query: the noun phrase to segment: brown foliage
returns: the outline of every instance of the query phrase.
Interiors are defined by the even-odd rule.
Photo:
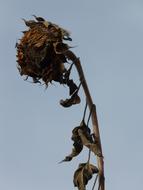
[[[73,182],[75,187],[78,187],[79,190],[86,190],[86,186],[88,182],[92,177],[93,174],[98,173],[98,168],[95,166],[91,164],[87,163],[80,163],[78,169],[75,171],[74,176]]]

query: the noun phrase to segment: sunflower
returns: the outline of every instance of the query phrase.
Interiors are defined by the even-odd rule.
[[[71,41],[70,34],[68,31],[62,28],[57,25],[50,22],[41,17],[36,17],[34,14],[35,20],[29,20],[27,21],[24,19],[25,24],[28,28],[28,30],[24,31],[22,37],[16,45],[17,51],[17,67],[21,75],[25,75],[27,78],[30,77],[32,78],[34,83],[41,83],[42,80],[47,87],[53,81],[59,82],[61,84],[66,84],[69,88],[69,94],[72,99],[72,104],[80,103],[80,99],[77,95],[78,88],[74,82],[69,77],[72,66],[68,69],[65,67],[65,63],[67,63],[68,59],[66,56],[65,52],[69,50],[69,45],[62,41],[67,40]],[[67,106],[68,99],[66,99],[66,107],[70,106],[71,103]],[[64,107],[64,102],[62,99],[61,103]],[[76,97],[76,102],[74,97]],[[71,98],[70,101],[71,102]]]

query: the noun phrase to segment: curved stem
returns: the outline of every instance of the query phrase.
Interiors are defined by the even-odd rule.
[[[72,51],[68,50],[69,51],[65,52],[65,56],[69,59],[73,61],[75,65],[78,72],[81,83],[85,94],[88,106],[90,111],[92,110],[91,116],[93,128],[93,132],[95,136],[98,140],[100,150],[102,155],[102,149],[100,135],[98,122],[96,110],[96,106],[94,105],[93,107],[93,101],[91,96],[90,93],[86,80],[84,74],[80,61]],[[104,162],[103,157],[98,157],[97,155],[97,161],[99,172],[99,183],[100,189],[98,190],[105,190],[104,172]]]

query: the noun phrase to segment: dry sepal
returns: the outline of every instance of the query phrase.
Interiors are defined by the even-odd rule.
[[[92,178],[93,174],[98,173],[99,171],[97,167],[89,163],[81,163],[76,171],[75,170],[73,181],[75,187],[78,187],[79,190],[86,190],[86,186],[89,180]]]
[[[29,30],[23,31],[22,37],[16,45],[17,51],[17,61],[18,65],[17,66],[19,71],[21,75],[25,75],[27,78],[30,77],[32,78],[34,83],[40,83],[43,81],[47,88],[52,81],[60,82],[58,83],[62,84],[66,84],[69,88],[69,95],[71,96],[78,88],[74,82],[69,77],[71,69],[67,69],[65,65],[69,59],[64,55],[66,51],[68,51],[70,47],[62,41],[67,40],[71,40],[69,32],[55,24],[51,23],[40,17],[34,16],[36,20],[31,20],[27,21],[23,19],[25,23]],[[62,103],[63,106],[68,104],[68,107],[74,104],[80,103],[80,98],[77,96],[72,96],[70,103]]]

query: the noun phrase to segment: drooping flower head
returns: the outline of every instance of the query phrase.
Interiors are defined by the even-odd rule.
[[[27,20],[23,19],[25,23],[29,30],[23,31],[23,35],[19,42],[16,46],[17,48],[17,59],[18,67],[20,74],[28,77],[32,77],[34,83],[43,81],[47,88],[49,83],[53,81],[59,82],[61,84],[66,84],[70,89],[70,96],[77,91],[78,87],[76,85],[73,80],[69,79],[69,74],[70,69],[68,70],[66,69],[65,64],[68,58],[65,56],[65,52],[68,51],[69,47],[66,43],[62,42],[65,40],[71,41],[70,34],[68,31],[62,28],[57,25],[50,22],[41,17],[36,17],[34,14],[35,20]],[[72,99],[72,105],[74,102]],[[80,101],[78,97],[78,102]],[[75,93],[74,95],[73,97],[75,97]],[[60,103],[63,104],[63,102]]]

